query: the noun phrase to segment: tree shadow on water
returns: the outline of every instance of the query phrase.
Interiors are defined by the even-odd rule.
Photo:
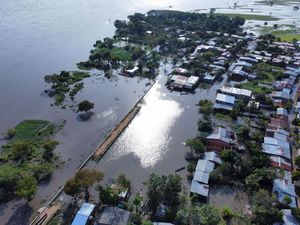
[[[19,205],[14,211],[14,212],[6,224],[7,225],[28,225],[30,222],[30,218],[32,214],[33,210],[28,203],[26,203]],[[1,221],[0,223],[1,225]]]

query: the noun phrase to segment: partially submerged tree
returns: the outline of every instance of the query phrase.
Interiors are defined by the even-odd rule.
[[[197,138],[193,139],[190,139],[186,141],[186,147],[187,145],[190,149],[193,155],[194,154],[200,155],[203,154],[205,152],[205,148],[204,144],[198,139]]]
[[[52,160],[50,159],[54,156],[53,152],[58,144],[59,144],[59,142],[54,140],[48,140],[44,142],[42,146],[44,150],[43,157],[46,161]]]
[[[103,173],[94,169],[82,169],[76,173],[74,177],[70,178],[66,183],[64,187],[64,191],[65,193],[74,197],[78,197],[81,193],[84,193],[85,199],[87,202],[89,199],[89,191],[93,184],[100,182],[103,178],[104,177]]]
[[[82,118],[87,119],[91,116],[91,114],[89,110],[93,109],[94,107],[94,103],[87,101],[89,100],[85,100],[81,102],[78,105],[78,111],[80,112],[84,112],[86,113],[82,115]]]
[[[127,179],[126,175],[122,174],[121,173],[118,177],[117,182],[118,186],[122,187],[120,188],[129,189],[131,184],[131,183],[129,179]]]
[[[11,128],[7,130],[6,135],[6,136],[8,139],[12,139],[16,134],[16,129],[15,128]]]
[[[14,143],[11,150],[12,158],[15,160],[25,160],[29,157],[31,156],[32,152],[33,152],[32,147],[29,142],[23,141],[19,141],[15,143]]]
[[[201,207],[197,206],[192,208],[191,213],[191,219],[192,225],[217,225],[221,222],[221,218],[217,209],[215,207],[206,204]]]
[[[31,176],[26,176],[17,181],[16,189],[15,193],[17,196],[26,198],[28,200],[32,199],[32,198],[37,190],[37,180]]]
[[[184,202],[180,197],[180,193],[182,190],[181,176],[174,174],[167,176],[160,176],[155,174],[151,174],[149,180],[145,184],[147,187],[147,196],[148,200],[145,207],[144,214],[150,211],[152,216],[154,216],[161,205],[165,205],[165,215],[163,215],[164,219],[171,221],[175,219],[178,210],[180,206]]]

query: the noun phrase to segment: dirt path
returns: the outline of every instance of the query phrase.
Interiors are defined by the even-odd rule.
[[[52,204],[53,205],[46,208],[40,210],[42,211],[41,213],[34,224],[35,225],[45,225],[53,218],[57,211],[61,209],[62,205],[63,204],[59,202],[54,202],[56,203]]]
[[[122,120],[108,135],[104,140],[97,148],[94,154],[94,159],[100,159],[106,152],[119,136],[129,124],[132,120],[137,114],[140,111],[141,107],[141,106],[136,105]]]

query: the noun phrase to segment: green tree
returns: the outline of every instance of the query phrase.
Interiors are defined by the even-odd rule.
[[[199,125],[199,130],[205,132],[210,132],[214,129],[212,129],[212,125],[210,120],[204,120],[206,121],[201,121]]]
[[[54,155],[53,152],[58,144],[59,144],[59,142],[54,140],[48,140],[44,142],[42,146],[44,148],[43,157],[46,161],[49,161],[53,156]]]
[[[144,220],[143,222],[142,220],[142,225],[153,225],[153,223],[149,220]]]
[[[224,219],[228,221],[234,217],[235,215],[231,208],[227,207],[224,207],[222,211],[222,215]]]
[[[169,175],[165,184],[164,195],[164,201],[166,205],[171,206],[178,206],[180,202],[179,201],[179,194],[182,190],[182,185],[181,178],[179,175],[175,174],[170,174],[172,175]]]
[[[16,130],[17,129],[11,128],[7,130],[6,135],[8,139],[12,139],[16,134]]]
[[[233,165],[236,161],[237,153],[235,151],[226,149],[224,150],[220,153],[220,155],[221,159],[225,162],[232,163]]]
[[[190,139],[186,141],[186,146],[188,146],[193,154],[195,154],[199,155],[204,153],[205,152],[205,148],[204,144],[198,139],[196,138],[194,139]]]
[[[18,180],[16,185],[16,189],[15,194],[20,197],[23,197],[29,200],[32,199],[33,196],[37,190],[37,183],[36,179],[31,176],[24,176],[23,178]]]
[[[276,176],[276,174],[273,168],[258,168],[260,169],[255,169],[250,175],[246,177],[245,182],[247,186],[250,190],[251,192],[257,190],[262,187],[266,187],[267,188],[272,185],[273,181]]]
[[[76,173],[74,177],[70,178],[66,183],[64,187],[64,192],[69,195],[73,196],[77,196],[83,192],[85,195],[86,202],[87,201],[89,200],[89,191],[92,185],[97,182],[97,183],[101,181],[104,177],[103,173],[94,169],[82,169]]]
[[[270,195],[267,190],[261,189],[257,192],[256,192],[252,198],[252,205],[253,205],[252,209],[254,216],[253,223],[258,225],[273,224],[276,222],[282,222],[282,218],[283,214],[282,213],[276,206],[276,196],[274,195]]]
[[[21,173],[21,171],[16,167],[12,165],[5,164],[0,166],[0,185],[1,189],[0,194],[0,201],[6,200],[10,198],[14,193],[14,192],[16,185],[16,184],[20,177],[19,176]]]
[[[232,119],[233,120],[237,120],[238,116],[238,111],[235,109],[233,109],[232,111],[231,109],[230,116]]]
[[[142,200],[142,196],[138,193],[136,194],[135,195],[133,201],[134,202],[132,202],[135,207],[136,214],[137,212],[138,214],[141,206]]]
[[[295,157],[295,161],[294,159],[295,164],[299,169],[300,167],[300,156]]]
[[[292,178],[295,182],[296,181],[300,180],[300,172],[297,170],[293,171],[292,172]]]
[[[187,167],[187,171],[190,173],[193,173],[195,171],[196,165],[193,163],[189,163]]]
[[[198,224],[201,225],[217,225],[221,222],[221,218],[217,209],[215,207],[206,204],[201,207],[199,207],[197,206],[192,209],[192,221],[194,225]]]
[[[33,150],[29,142],[25,141],[18,141],[14,143],[11,150],[13,160],[24,160],[28,159],[31,155],[33,151]]]
[[[283,201],[286,205],[290,205],[292,202],[292,201],[291,197],[286,195],[283,200]]]
[[[99,192],[99,198],[102,204],[108,205],[115,206],[118,204],[118,194],[117,190],[113,189],[110,187],[102,187],[100,186],[98,190]]]
[[[292,208],[291,211],[292,209],[292,214],[299,223],[300,223],[300,209],[298,208]]]
[[[162,203],[164,196],[163,197],[164,191],[164,187],[166,179],[166,177],[162,177],[158,175],[151,173],[149,179],[144,184],[146,185],[147,189],[147,199],[148,197],[147,207],[152,213],[153,214],[156,212],[160,204]]]
[[[246,139],[246,140],[249,139],[250,131],[249,127],[242,125],[241,127],[240,125],[236,132],[236,134],[237,134],[239,138]]]
[[[87,113],[88,111],[94,108],[94,103],[87,101],[89,100],[85,100],[81,102],[78,104],[78,111],[82,112],[83,111]]]
[[[175,219],[175,224],[182,225],[187,225],[191,224],[188,222],[190,222],[189,218],[189,214],[188,210],[184,209],[180,209],[179,211],[178,209]]]
[[[118,176],[117,183],[120,187],[125,189],[129,189],[131,184],[130,180],[126,178],[126,175],[122,174],[121,174]]]

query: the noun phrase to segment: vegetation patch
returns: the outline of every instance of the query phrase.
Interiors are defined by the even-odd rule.
[[[300,33],[297,33],[293,31],[289,30],[283,31],[285,30],[275,30],[277,31],[273,31],[272,34],[279,38],[280,38],[281,41],[289,42],[293,42],[295,40],[300,40]]]
[[[271,16],[264,15],[248,14],[242,14],[226,13],[217,13],[215,14],[223,15],[227,16],[231,18],[240,17],[245,19],[246,20],[251,20],[268,21],[277,21],[281,19]]]
[[[37,186],[39,182],[49,177],[55,168],[56,157],[53,152],[56,147],[59,143],[51,138],[55,131],[55,125],[49,121],[39,120],[26,120],[21,122],[14,128],[10,129],[7,133],[7,137],[9,140],[7,144],[2,146],[2,150],[0,156],[0,202],[5,202],[17,197],[23,197],[29,199],[31,199],[37,190]]]
[[[90,77],[90,74],[86,72],[78,71],[69,72],[65,71],[61,71],[60,74],[58,74],[46,75],[44,78],[45,82],[51,84],[51,90],[47,90],[46,92],[47,92],[49,96],[53,96],[55,99],[55,104],[57,105],[61,105],[64,101],[67,93],[69,93],[71,100],[74,100],[74,96],[83,88],[83,82],[79,82],[81,81],[85,78]]]
[[[272,90],[272,89],[260,86],[259,87],[259,82],[257,81],[252,81],[248,82],[235,85],[236,87],[241,88],[247,89],[251,91],[255,94],[267,94],[271,92]]]
[[[258,80],[246,82],[247,83],[241,83],[236,85],[236,87],[242,88],[250,90],[255,94],[268,94],[274,89],[267,86],[271,84],[272,84],[273,81],[278,80],[280,79],[283,74],[283,69],[280,67],[272,65],[270,65],[266,63],[260,63],[254,66],[253,72],[255,72],[257,76]]]
[[[43,120],[25,120],[21,122],[15,127],[16,134],[15,132],[15,136],[11,139],[11,141],[22,140],[36,140],[43,139],[48,136],[52,134],[53,134],[55,126],[51,122]]]
[[[124,61],[128,61],[130,60],[132,56],[131,53],[122,48],[113,48],[111,51],[111,57],[116,60]]]

